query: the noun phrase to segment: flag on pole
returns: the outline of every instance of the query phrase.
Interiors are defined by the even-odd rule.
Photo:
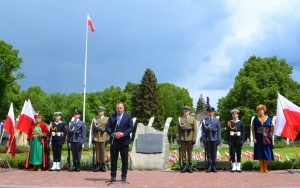
[[[27,101],[25,101],[23,106],[21,114],[16,128],[17,129],[23,132],[28,135],[30,125],[31,125],[36,122],[34,120],[35,111],[34,111],[32,106],[30,100]]]
[[[5,122],[4,128],[8,133],[10,135],[9,142],[9,149],[11,153],[12,158],[15,158],[16,144],[16,139],[14,135],[15,133],[15,119],[14,115],[13,104],[11,103],[9,110],[8,115]]]
[[[93,33],[95,30],[95,28],[93,23],[88,13],[87,16],[87,23]]]
[[[298,134],[298,128],[300,128],[300,107],[299,107],[278,93],[277,107],[276,118],[274,133],[275,135],[290,139],[291,140],[295,140]]]

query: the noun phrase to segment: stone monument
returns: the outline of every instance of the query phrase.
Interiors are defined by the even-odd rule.
[[[133,170],[164,170],[167,168],[169,153],[170,155],[169,148],[169,143],[166,131],[160,131],[156,130],[152,127],[146,126],[142,123],[138,123],[131,153],[131,162],[132,160],[131,166]]]

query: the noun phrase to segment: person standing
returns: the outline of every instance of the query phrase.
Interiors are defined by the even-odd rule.
[[[207,110],[208,117],[203,120],[201,128],[202,132],[202,139],[205,146],[206,155],[207,161],[207,168],[206,172],[217,172],[216,167],[217,147],[221,142],[221,125],[219,119],[215,118],[214,115],[215,109],[212,107],[208,107]]]
[[[241,149],[244,142],[245,131],[245,127],[243,122],[239,119],[239,113],[240,113],[238,109],[235,109],[231,110],[232,120],[228,121],[226,132],[226,137],[227,143],[229,146],[230,160],[232,164],[232,167],[231,172],[241,172]]]
[[[133,130],[133,123],[131,115],[124,113],[124,105],[122,102],[118,102],[120,103],[117,103],[115,109],[116,113],[111,115],[108,120],[106,128],[107,133],[111,136],[109,141],[110,145],[111,165],[111,177],[110,182],[115,182],[116,180],[116,176],[118,156],[120,152],[122,162],[122,169],[121,180],[122,182],[126,182],[127,173],[128,169],[128,156],[129,146],[131,141],[130,138],[130,134]]]
[[[94,145],[96,157],[96,164],[93,171],[95,172],[99,171],[106,172],[105,161],[105,151],[106,142],[108,141],[109,137],[109,136],[106,131],[106,126],[108,119],[109,118],[104,115],[105,113],[105,108],[101,106],[98,109],[98,117],[93,119],[92,124],[92,141]]]
[[[53,161],[53,165],[50,169],[50,171],[60,171],[61,169],[61,157],[62,147],[65,141],[66,135],[66,128],[65,123],[61,121],[61,117],[62,113],[60,112],[54,112],[55,120],[53,123],[51,121],[50,126],[50,140],[52,147]]]
[[[268,116],[265,114],[266,110],[267,110],[265,105],[259,104],[256,108],[258,115],[253,119],[252,130],[254,146],[254,160],[259,160],[260,170],[260,172],[268,172],[267,165],[268,167],[268,161],[272,161],[274,160],[273,149],[272,138],[274,131],[274,126],[272,123],[272,118]]]
[[[183,109],[183,115],[178,119],[176,132],[177,130],[177,138],[178,138],[181,149],[182,164],[181,173],[188,172],[192,173],[193,172],[192,167],[192,155],[193,145],[194,145],[196,141],[197,131],[197,123],[195,117],[191,116],[190,113],[190,109],[188,106],[184,106]]]
[[[42,114],[38,113],[34,115],[35,120],[35,124],[32,124],[29,128],[28,136],[27,139],[29,147],[29,150],[27,156],[25,167],[27,168],[31,167],[29,171],[41,171],[42,167],[44,169],[48,169],[49,167],[48,154],[49,156],[47,144],[47,140],[49,133],[49,132],[48,128],[46,124],[42,122]]]
[[[73,171],[80,172],[81,156],[82,151],[82,147],[84,143],[86,136],[86,127],[85,122],[84,122],[80,120],[81,112],[80,110],[76,109],[74,111],[74,121],[71,121],[71,125],[70,123],[69,128],[68,134],[69,133],[68,137],[71,148],[73,163],[73,167],[68,171]]]

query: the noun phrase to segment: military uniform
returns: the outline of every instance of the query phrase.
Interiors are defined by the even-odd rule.
[[[56,122],[51,122],[50,127],[50,140],[52,145],[53,159],[53,165],[51,169],[49,170],[55,170],[60,171],[61,169],[61,159],[62,145],[64,144],[66,136],[66,130],[65,123],[61,121],[54,121]],[[55,112],[54,115],[57,116],[61,116],[62,113],[60,112]]]
[[[74,112],[74,114],[75,118],[73,122],[72,120],[69,126],[68,136],[68,140],[71,146],[72,155],[73,163],[73,168],[69,170],[71,171],[75,171],[79,172],[80,170],[80,165],[82,149],[82,146],[84,143],[86,135],[86,127],[85,123],[78,118],[79,119],[76,119],[76,115],[80,115],[81,113],[82,112],[76,109]]]
[[[231,171],[234,172],[236,171],[241,172],[241,148],[244,142],[244,136],[245,132],[244,129],[245,129],[244,125],[242,121],[238,119],[234,119],[229,121],[228,122],[226,132],[226,137],[227,143],[229,146],[230,152],[230,160],[232,164],[232,168]],[[230,112],[232,113],[240,113],[238,112],[240,111],[235,109]]]
[[[197,135],[197,123],[195,117],[194,117],[190,115],[184,115],[180,117],[179,118],[177,124],[177,136],[181,149],[181,155],[183,164],[182,167],[181,172],[192,172],[192,155],[193,145],[195,144]],[[190,108],[186,106],[182,109],[188,111],[190,110]]]
[[[204,119],[202,122],[201,128],[202,132],[202,140],[205,146],[207,161],[207,165],[208,167],[206,171],[209,172],[217,172],[216,167],[217,147],[221,142],[221,125],[219,119],[216,118],[212,116]],[[214,109],[215,108],[211,107],[206,110],[209,112],[214,112]]]
[[[97,119],[95,118],[93,119],[92,124],[92,137],[96,155],[96,165],[94,168],[94,172],[99,171],[105,172],[106,171],[105,166],[105,149],[106,143],[109,139],[109,136],[106,131],[106,126],[108,119],[109,118],[103,115],[105,114],[102,115],[97,117]],[[99,107],[98,110],[99,114],[100,113],[105,110],[103,107]]]

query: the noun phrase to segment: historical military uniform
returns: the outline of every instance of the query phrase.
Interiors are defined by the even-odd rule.
[[[216,167],[217,147],[221,142],[221,125],[219,119],[216,118],[212,116],[204,119],[202,122],[201,128],[202,132],[202,138],[201,138],[205,146],[206,155],[207,161],[207,168],[206,172],[217,172]],[[213,112],[215,111],[213,107],[210,107],[206,109],[209,112]]]
[[[109,139],[109,136],[106,131],[106,126],[108,119],[108,117],[104,116],[104,112],[105,108],[101,107],[98,108],[98,112],[100,115],[96,118],[93,119],[92,124],[92,138],[95,150],[96,158],[96,164],[94,168],[94,172],[99,171],[105,172],[106,171],[105,164],[105,149],[106,143]]]
[[[244,137],[245,133],[244,129],[245,129],[243,122],[237,118],[238,119],[233,119],[229,121],[228,122],[226,132],[226,137],[227,143],[229,146],[230,160],[232,164],[232,168],[231,171],[234,172],[236,171],[241,172],[241,148],[244,142]],[[239,113],[239,110],[234,109],[234,110],[231,111],[232,115],[234,113]]]
[[[182,162],[183,162],[181,172],[192,172],[192,155],[193,145],[195,144],[197,135],[197,123],[195,117],[189,115],[190,108],[186,106],[183,108],[184,112],[184,116],[179,117],[177,124],[177,135],[179,143],[181,148],[181,152]],[[185,111],[188,111],[188,114],[185,114],[186,112]]]
[[[84,122],[79,119],[81,113],[82,112],[76,109],[74,112],[74,116],[75,118],[73,122],[72,120],[69,126],[68,136],[68,140],[71,146],[72,155],[73,161],[73,168],[69,170],[71,171],[75,171],[79,172],[80,170],[80,164],[81,158],[82,146],[84,143],[86,135],[86,126]]]
[[[61,169],[61,157],[62,147],[65,141],[66,135],[66,127],[64,122],[60,121],[55,121],[50,123],[50,140],[52,145],[53,161],[53,165],[51,169],[49,170],[55,170],[60,171]],[[62,113],[60,112],[55,112],[54,115],[57,116],[61,116]]]

